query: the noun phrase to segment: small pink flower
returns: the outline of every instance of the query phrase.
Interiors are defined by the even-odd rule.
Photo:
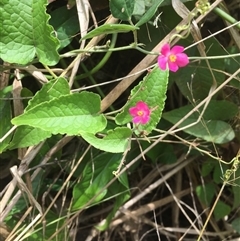
[[[138,124],[146,124],[150,119],[151,110],[150,109],[146,103],[142,101],[138,101],[136,105],[137,106],[129,108],[129,112],[130,114],[133,118],[133,123]]]
[[[161,54],[158,58],[158,64],[160,68],[160,69],[164,70],[168,67],[170,71],[176,72],[179,68],[179,67],[183,67],[187,65],[189,62],[188,56],[184,53],[183,54],[184,48],[185,47],[176,45],[171,50],[169,44],[164,44],[166,45],[163,45],[161,50]]]

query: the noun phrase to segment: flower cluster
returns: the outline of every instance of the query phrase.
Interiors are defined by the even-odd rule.
[[[189,65],[189,60],[187,54],[183,53],[185,47],[177,45],[175,46],[171,49],[169,44],[165,44],[164,46],[163,44],[161,51],[160,50],[161,55],[159,55],[158,59],[158,63],[159,67],[161,70],[165,70],[168,68],[170,71],[175,72],[180,68],[178,67],[185,67],[188,63]],[[138,101],[134,107],[129,108],[129,112],[132,117],[132,122],[135,124],[143,124],[143,125],[148,123],[150,119],[151,110],[148,105],[144,102],[142,101]]]
[[[164,44],[160,52],[161,54],[158,58],[158,64],[161,70],[166,70],[167,67],[170,71],[175,72],[180,68],[178,67],[183,67],[187,65],[189,62],[188,56],[184,53],[183,54],[184,48],[185,47],[176,45],[171,50],[169,44]]]
[[[151,111],[147,104],[145,102],[141,101],[137,102],[136,106],[130,108],[129,111],[130,114],[133,118],[133,123],[138,124],[145,124],[149,122],[150,118]]]

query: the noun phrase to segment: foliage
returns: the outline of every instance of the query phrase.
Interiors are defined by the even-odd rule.
[[[199,36],[197,42],[191,27],[192,14],[182,22],[169,1],[157,0],[110,0],[108,5],[91,1],[93,12],[97,16],[99,7],[113,15],[104,23],[98,18],[99,26],[90,27],[90,23],[82,21],[82,13],[89,20],[88,10],[78,2],[68,1],[68,7],[56,1],[36,0],[27,1],[3,0],[0,5],[2,25],[0,43],[1,74],[0,78],[0,165],[7,169],[18,163],[18,174],[12,173],[13,177],[25,175],[28,182],[24,186],[17,178],[12,184],[16,191],[9,187],[4,191],[0,212],[3,219],[10,229],[18,227],[14,232],[12,240],[18,236],[18,240],[70,240],[70,223],[78,217],[85,218],[103,207],[108,210],[89,225],[103,232],[126,220],[125,216],[139,218],[139,210],[131,210],[131,206],[138,202],[139,206],[158,201],[160,188],[152,198],[149,193],[160,185],[164,195],[170,191],[181,210],[186,209],[178,199],[179,192],[192,187],[188,199],[196,197],[192,209],[197,218],[200,232],[193,237],[199,241],[203,232],[214,229],[222,222],[232,225],[233,231],[229,236],[235,237],[239,230],[239,215],[236,210],[239,206],[240,181],[239,122],[239,55],[234,36],[229,35],[234,44],[226,44],[222,38],[217,39],[209,34],[207,40]],[[167,181],[177,172],[185,180],[171,188]],[[180,1],[189,8],[185,11],[191,11],[194,7],[193,1]],[[196,2],[198,9],[191,12],[201,14],[200,5],[209,1]],[[189,210],[181,214],[189,221],[191,215]],[[199,210],[209,210],[201,220]],[[136,116],[140,118],[144,113],[148,116],[142,121],[136,121]],[[184,220],[180,225],[187,229],[191,226]],[[86,34],[82,28],[85,23],[89,28]],[[194,21],[199,24],[199,17],[194,15]],[[162,51],[162,46],[167,46],[168,51]],[[18,223],[24,212],[25,219]],[[219,19],[226,19],[226,15],[220,15]],[[215,13],[216,8],[208,8]],[[175,182],[173,177],[169,183]],[[202,15],[203,20],[208,15]],[[113,85],[118,80],[119,85]],[[161,62],[159,67],[157,59]]]

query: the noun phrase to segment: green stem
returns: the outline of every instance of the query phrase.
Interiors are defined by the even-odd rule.
[[[235,54],[224,55],[218,56],[214,56],[200,57],[195,56],[194,58],[194,56],[190,57],[187,57],[191,60],[193,60],[197,59],[195,60],[204,59],[216,59],[229,58],[236,57],[240,56],[240,53]]]
[[[101,97],[104,98],[105,96],[102,90],[99,86],[96,86],[96,88]],[[93,75],[89,75],[88,77],[93,84],[96,85],[97,83],[95,80],[92,76]],[[82,65],[81,65],[84,71],[87,72],[87,74],[91,72],[91,71],[88,72],[88,70],[86,66],[82,63]]]
[[[237,23],[238,21],[223,10],[221,8],[217,7],[216,6],[213,10],[213,12],[214,12],[219,16],[228,22],[232,24]],[[240,23],[236,25],[239,30],[240,28]]]
[[[85,73],[86,74],[82,74],[76,77],[76,80],[82,79],[88,77],[92,75],[102,68],[108,60],[110,57],[112,53],[113,52],[108,51],[104,56],[100,62],[99,62],[97,66],[96,66],[91,70],[90,71]],[[110,48],[113,48],[115,46],[117,38],[117,34],[116,33],[112,35],[112,39],[110,44]]]
[[[98,53],[109,52],[113,52],[125,50],[135,49],[145,54],[155,55],[159,55],[159,53],[154,52],[150,52],[146,50],[145,50],[140,47],[138,47],[142,45],[143,44],[137,44],[137,45],[134,43],[128,46],[119,47],[115,48],[108,48],[104,47],[104,49],[97,47],[96,47],[89,49],[85,49],[75,50],[62,55],[61,54],[61,58],[68,57],[72,57],[78,55],[80,53]]]

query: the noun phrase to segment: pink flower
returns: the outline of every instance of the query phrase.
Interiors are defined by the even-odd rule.
[[[170,71],[176,72],[179,68],[179,67],[183,67],[187,65],[189,62],[188,56],[184,53],[183,54],[184,48],[185,47],[176,45],[171,50],[169,44],[165,44],[162,48],[160,52],[161,52],[161,54],[158,58],[158,64],[160,68],[160,69],[164,70],[168,67]]]
[[[150,109],[146,103],[142,101],[138,101],[136,105],[137,106],[129,108],[129,112],[130,114],[133,118],[133,123],[138,124],[146,124],[150,119],[151,110]]]

